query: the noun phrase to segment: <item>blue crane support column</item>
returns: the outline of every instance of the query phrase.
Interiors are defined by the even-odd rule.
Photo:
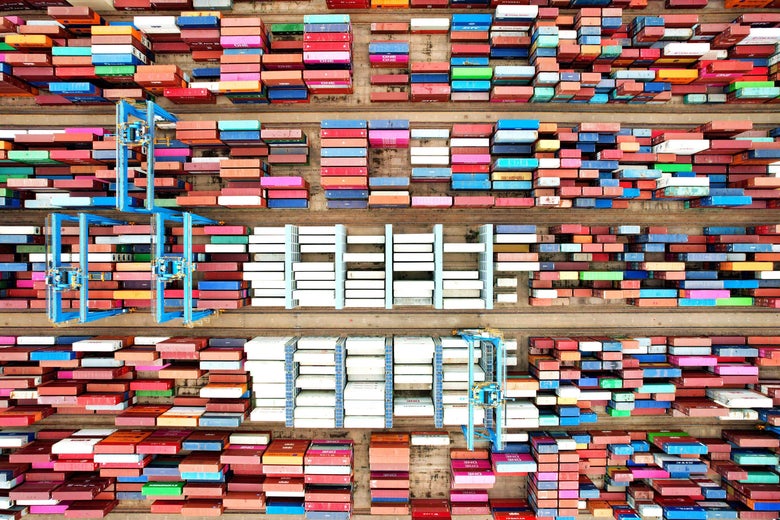
[[[103,280],[104,274],[92,276],[89,271],[89,225],[114,225],[125,224],[124,221],[84,213],[80,213],[76,216],[54,213],[49,218],[49,240],[47,249],[48,267],[46,276],[47,294],[47,314],[50,321],[56,325],[68,322],[88,323],[127,312],[126,308],[101,311],[89,311],[89,280]],[[67,222],[79,222],[79,268],[62,266],[62,227]],[[79,290],[79,311],[65,312],[62,307],[62,293],[66,290]]]
[[[467,443],[467,447],[470,451],[474,449],[474,441],[475,423],[474,419],[475,407],[474,399],[473,395],[469,395],[468,402],[468,421],[467,426],[468,432]],[[469,346],[468,351],[468,370],[469,392],[473,392],[474,380],[474,369],[473,367],[475,354],[474,352],[476,340],[470,336],[467,340]]]
[[[384,363],[385,385],[385,402],[384,406],[385,412],[385,428],[393,428],[393,423],[394,401],[393,397],[394,379],[393,356],[393,338],[389,336],[385,338],[385,354]]]
[[[499,451],[503,449],[504,407],[507,400],[504,395],[504,389],[506,385],[506,353],[501,335],[488,330],[475,330],[462,330],[455,332],[468,343],[469,351],[468,378],[469,378],[468,423],[462,427],[467,444],[467,449],[474,450],[474,442],[477,437],[491,442],[493,451]],[[474,349],[477,342],[487,342],[492,344],[495,357],[495,377],[493,381],[475,382],[474,377]],[[478,430],[474,423],[474,412],[477,407],[484,409],[486,414],[491,409],[495,411],[495,423],[494,428],[484,427]]]
[[[495,381],[496,379],[495,363],[496,359],[495,350],[495,346],[490,342],[480,342],[482,349],[481,355],[479,363],[483,370],[485,375],[485,380],[490,381]],[[484,423],[484,427],[488,429],[494,428],[495,424],[495,418],[496,414],[494,409],[485,411]]]
[[[214,313],[212,309],[202,310],[195,310],[193,304],[193,293],[194,275],[197,265],[194,261],[192,234],[193,224],[204,225],[218,223],[213,220],[186,212],[179,215],[173,215],[158,212],[152,216],[153,244],[152,272],[153,276],[153,299],[152,304],[157,323],[163,323],[177,318],[181,318],[185,326],[191,326],[196,322]],[[166,255],[165,248],[165,221],[181,222],[183,229],[183,253],[179,255],[172,254]],[[183,301],[181,311],[167,311],[165,305],[165,285],[175,280],[183,280]]]
[[[444,425],[443,394],[443,347],[440,337],[434,338],[433,382],[432,398],[434,406],[434,424],[436,428],[442,428]]]
[[[294,361],[294,355],[297,349],[297,341],[300,337],[296,337],[294,341],[288,342],[285,346],[285,426],[290,428],[294,427],[294,413],[296,397],[299,391],[296,387],[296,381],[299,370],[299,363]]]
[[[346,369],[346,336],[341,336],[337,342],[334,354],[336,372],[335,376],[336,384],[335,395],[336,393],[335,416],[335,428],[344,428],[344,392],[347,380]]]
[[[47,317],[54,325],[78,319],[79,315],[78,311],[65,312],[62,307],[62,291],[69,289],[76,290],[78,282],[76,270],[62,266],[62,252],[61,227],[65,221],[77,221],[77,217],[55,213],[48,217],[47,227],[49,231],[46,250],[46,257],[48,261],[46,278],[47,294]]]
[[[147,159],[147,178],[146,197],[143,208],[148,212],[154,212],[162,210],[155,207],[154,192],[154,161],[154,147],[156,135],[156,122],[159,120],[174,123],[179,119],[152,101],[146,101],[146,110],[142,111],[123,99],[116,104],[116,150],[117,154],[116,171],[117,180],[116,187],[116,206],[119,211],[128,212],[140,212],[135,200],[129,196],[129,148],[139,146],[146,151]]]

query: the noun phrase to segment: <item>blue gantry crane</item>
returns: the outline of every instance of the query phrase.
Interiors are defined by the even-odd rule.
[[[187,212],[176,215],[167,215],[159,212],[152,215],[152,304],[156,323],[163,323],[180,317],[185,326],[191,326],[200,320],[214,314],[213,310],[195,309],[193,303],[193,294],[194,276],[196,265],[194,258],[192,236],[193,225],[217,224],[216,221]],[[172,221],[181,224],[183,228],[183,251],[180,255],[166,252],[165,247],[166,242],[165,227],[166,221]],[[180,308],[169,310],[166,304],[165,289],[167,285],[176,281],[182,281],[183,296]]]
[[[78,216],[57,213],[53,213],[47,219],[47,229],[46,256],[48,263],[46,274],[47,300],[47,316],[52,323],[57,325],[76,322],[85,323],[128,312],[127,308],[96,311],[89,310],[89,281],[102,281],[110,279],[111,273],[92,273],[89,269],[89,226],[126,224],[124,221],[79,212]],[[79,229],[79,245],[78,262],[71,260],[63,262],[62,234],[63,228],[67,222],[77,222]],[[64,291],[79,291],[79,307],[77,311],[64,311],[62,303],[62,295]]]
[[[150,100],[140,107],[122,99],[116,106],[116,210],[135,215],[148,215],[151,220],[152,258],[150,267],[152,275],[152,311],[158,324],[180,318],[187,327],[212,314],[212,310],[198,310],[194,304],[193,289],[196,266],[192,240],[194,225],[218,224],[217,221],[189,213],[160,207],[155,204],[154,155],[158,126],[165,124],[175,125],[178,118]],[[84,213],[74,216],[56,213],[51,216],[47,239],[48,266],[46,279],[47,289],[47,312],[50,320],[57,324],[77,322],[84,323],[127,312],[131,309],[114,309],[103,311],[89,311],[88,282],[92,280],[106,280],[110,273],[88,273],[89,225],[111,225],[127,223],[119,220]],[[139,149],[146,157],[146,191],[144,200],[131,196],[130,157],[133,149]],[[79,266],[62,263],[62,229],[65,222],[79,222]],[[166,222],[180,223],[183,228],[183,253],[174,255],[166,250]],[[183,291],[182,304],[171,311],[165,296],[166,285],[180,281]],[[80,290],[80,307],[78,312],[66,312],[62,305],[62,293],[69,290]]]
[[[116,149],[117,153],[116,174],[116,206],[119,211],[137,213],[141,212],[152,213],[157,212],[176,213],[171,210],[156,207],[154,195],[155,162],[154,151],[157,125],[165,122],[175,124],[179,119],[152,101],[146,101],[144,111],[125,100],[120,100],[116,106]],[[147,182],[145,199],[141,208],[137,199],[130,196],[129,164],[130,158],[130,152],[134,149],[139,149],[146,157],[147,168],[146,173]]]
[[[489,441],[494,451],[504,450],[503,434],[505,405],[507,400],[504,391],[507,379],[506,366],[506,351],[501,333],[490,329],[464,329],[454,332],[467,342],[469,351],[468,368],[469,393],[468,400],[468,423],[462,426],[468,449],[473,451],[475,440],[480,439]],[[475,351],[476,347],[483,347],[481,361],[485,374],[485,381],[475,381],[474,368]],[[484,426],[478,428],[475,424],[475,415],[477,408],[484,411]]]

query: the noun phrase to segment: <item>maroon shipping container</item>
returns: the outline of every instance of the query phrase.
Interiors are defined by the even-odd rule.
[[[216,103],[216,96],[210,90],[203,88],[166,88],[164,91],[164,97],[177,104],[212,104]]]

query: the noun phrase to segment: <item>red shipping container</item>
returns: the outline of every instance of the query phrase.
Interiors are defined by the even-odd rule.
[[[448,102],[449,101],[450,91],[450,86],[447,84],[411,84],[411,101]]]
[[[464,55],[469,56],[490,56],[490,44],[453,44],[451,47],[451,54],[454,56],[460,56]]]
[[[448,62],[415,62],[411,64],[411,73],[449,73],[450,69],[450,66]]]
[[[118,10],[131,11],[150,10],[152,6],[151,5],[151,0],[113,0],[113,4],[114,8]]]
[[[351,33],[310,33],[304,33],[304,42],[351,42],[353,38]]]

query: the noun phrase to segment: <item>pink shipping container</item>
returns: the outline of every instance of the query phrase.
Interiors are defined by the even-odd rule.
[[[388,64],[405,65],[409,63],[409,55],[404,54],[398,55],[379,55],[375,54],[370,56],[370,64]]]
[[[189,148],[155,148],[154,153],[155,157],[192,157],[192,150]]]
[[[458,154],[456,155],[452,155],[451,160],[452,164],[491,164],[491,154]]]
[[[304,63],[311,64],[351,64],[351,53],[338,51],[338,52],[303,52]]]
[[[308,187],[306,182],[302,177],[296,176],[283,176],[281,177],[262,177],[260,181],[263,188],[272,189],[283,189],[304,188]]]
[[[692,299],[706,299],[727,298],[731,298],[731,292],[728,290],[684,290],[684,297]]]
[[[390,147],[409,147],[410,132],[407,130],[373,130],[369,132],[369,138],[370,146],[375,148]]]
[[[106,132],[105,128],[95,127],[76,127],[74,128],[65,128],[64,130],[66,134],[81,133],[89,133],[98,136],[104,136]]]
[[[261,79],[261,75],[258,71],[254,73],[224,73],[220,75],[220,81],[258,81]]]
[[[495,206],[495,200],[493,196],[455,196],[453,204],[454,207],[478,207],[487,208]]]
[[[450,494],[450,500],[453,502],[488,502],[488,492],[485,490],[452,490]]]
[[[220,36],[220,43],[223,48],[264,48],[265,46],[261,36],[253,36],[250,35],[246,36]]]
[[[452,197],[448,196],[413,196],[411,200],[411,207],[432,208],[447,208],[452,206]]]

